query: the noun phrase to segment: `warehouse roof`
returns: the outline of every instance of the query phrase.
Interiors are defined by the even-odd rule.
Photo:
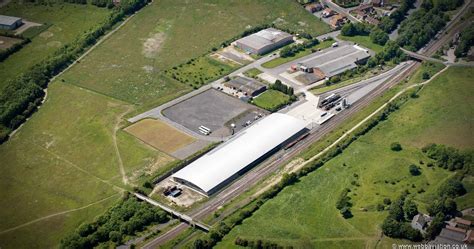
[[[261,88],[265,88],[267,87],[263,84],[258,82],[258,81],[251,79],[238,76],[227,82],[224,84],[227,85],[227,86],[242,90],[244,92],[251,94],[256,91],[263,89]]]
[[[19,20],[21,20],[21,18],[15,17],[10,16],[0,15],[0,24],[3,25],[11,25],[13,24]]]
[[[303,62],[307,65],[311,67],[317,68],[323,72],[327,77],[330,77],[338,74],[350,69],[357,67],[356,62],[366,59],[371,56],[370,55],[367,50],[355,45],[351,46],[342,46],[331,50],[317,57],[315,57]]]
[[[282,31],[272,28],[268,28],[240,39],[236,41],[243,44],[244,44],[257,50],[269,45],[276,43],[284,39],[287,39],[288,37],[292,37],[292,35]]]
[[[222,183],[229,179],[267,153],[305,128],[306,123],[303,121],[288,115],[279,113],[274,113],[259,121],[233,138],[224,143],[171,176],[175,179],[178,178],[190,183],[203,192],[208,194],[214,190]]]

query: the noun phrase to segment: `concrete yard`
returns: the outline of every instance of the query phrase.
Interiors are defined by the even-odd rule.
[[[198,127],[202,125],[212,130],[210,136],[219,137],[225,137],[231,134],[231,129],[225,124],[230,125],[228,122],[238,116],[250,111],[257,109],[256,107],[246,103],[236,98],[229,96],[214,89],[210,89],[183,101],[163,110],[163,115],[172,121],[196,133],[199,133]]]

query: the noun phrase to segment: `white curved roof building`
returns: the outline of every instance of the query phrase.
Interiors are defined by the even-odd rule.
[[[232,180],[240,174],[257,164],[284,145],[299,135],[304,131],[307,124],[301,120],[285,114],[275,113],[262,119],[233,138],[224,143],[172,175],[173,179],[177,182],[184,184],[206,195],[210,195]]]

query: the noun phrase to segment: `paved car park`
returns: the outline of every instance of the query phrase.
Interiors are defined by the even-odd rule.
[[[163,115],[170,120],[196,133],[199,133],[199,126],[205,126],[211,130],[209,136],[218,137],[225,137],[231,135],[231,131],[229,121],[241,115],[252,111],[258,109],[254,106],[246,103],[236,98],[230,96],[214,89],[210,89],[174,105],[163,110]]]

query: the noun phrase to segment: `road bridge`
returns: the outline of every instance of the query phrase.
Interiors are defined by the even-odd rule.
[[[194,227],[196,227],[206,232],[209,232],[210,228],[211,227],[200,222],[195,220],[191,217],[187,215],[177,211],[167,206],[155,201],[144,195],[138,193],[134,193],[135,196],[139,199],[143,201],[145,201],[151,204],[160,208],[176,217],[177,217],[181,220],[189,224]]]
[[[429,61],[437,63],[447,64],[451,64],[448,62],[447,62],[434,58],[427,56],[414,52],[407,50],[403,48],[400,48],[402,51],[403,52],[412,58],[423,61]]]

